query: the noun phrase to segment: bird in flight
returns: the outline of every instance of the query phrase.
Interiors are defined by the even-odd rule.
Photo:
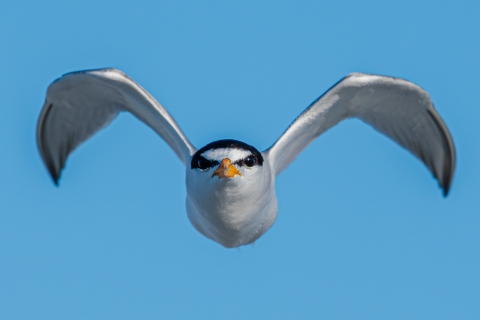
[[[120,70],[110,68],[67,73],[52,83],[47,90],[46,101],[40,115],[37,130],[37,141],[42,158],[56,185],[68,155],[83,142],[110,123],[122,111],[128,111],[153,129],[172,149],[186,167],[187,213],[189,220],[201,234],[228,248],[236,247],[252,243],[265,233],[274,223],[278,209],[275,191],[275,179],[299,154],[303,149],[324,132],[345,119],[358,118],[387,136],[412,153],[426,165],[438,181],[446,197],[454,174],[455,156],[453,141],[447,128],[435,109],[428,93],[414,83],[398,78],[353,72],[340,80],[316,100],[296,119],[270,148],[261,152],[251,145],[232,139],[214,141],[199,149],[195,148],[166,109],[142,87]]]

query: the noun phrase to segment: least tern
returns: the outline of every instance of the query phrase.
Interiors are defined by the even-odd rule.
[[[120,70],[107,68],[68,73],[52,83],[47,90],[46,101],[39,117],[37,132],[38,147],[47,168],[56,185],[69,154],[84,141],[106,126],[122,111],[128,111],[153,129],[173,150],[186,167],[187,207],[188,218],[200,233],[226,247],[230,248],[252,243],[266,232],[274,223],[278,209],[275,191],[275,179],[298,155],[303,149],[324,132],[344,119],[358,118],[392,139],[423,161],[439,182],[446,197],[454,174],[455,154],[453,142],[447,128],[436,111],[427,92],[411,82],[398,78],[362,73],[349,74],[334,85],[316,100],[295,120],[272,146],[263,152],[248,144],[235,140],[221,140],[210,143],[198,150],[191,144],[176,122],[163,106],[138,84]]]

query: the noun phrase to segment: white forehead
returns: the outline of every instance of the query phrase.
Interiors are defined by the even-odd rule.
[[[220,161],[226,158],[230,159],[233,162],[237,160],[243,159],[252,154],[251,153],[250,151],[232,148],[219,148],[217,149],[209,150],[202,153],[201,155],[207,159],[212,160],[216,160]]]

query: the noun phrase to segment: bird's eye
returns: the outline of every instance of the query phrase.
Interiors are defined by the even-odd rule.
[[[200,157],[198,161],[198,168],[202,170],[206,170],[210,165],[210,161],[209,161],[203,157]]]
[[[252,155],[244,159],[243,164],[245,166],[249,167],[253,167],[256,163],[257,162],[256,158]]]

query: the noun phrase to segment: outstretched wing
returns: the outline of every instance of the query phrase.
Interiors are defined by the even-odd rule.
[[[120,111],[128,111],[156,131],[168,144],[185,165],[189,158],[196,150],[188,140],[170,114],[144,89],[120,70],[109,68],[107,69],[88,70],[65,74],[50,85],[47,91],[46,101],[40,115],[37,130],[37,141],[43,159],[56,185],[62,169],[69,154],[78,146],[98,131],[106,126],[117,116]]]
[[[352,73],[341,80],[315,101],[296,119],[272,147],[265,151],[273,165],[277,175],[287,167],[307,145],[324,132],[341,121],[348,118],[358,118],[367,123],[377,130],[386,135],[411,152],[417,157],[424,162],[438,180],[446,196],[448,192],[453,175],[455,162],[455,154],[453,142],[447,128],[434,108],[428,93],[418,86],[403,79],[359,73]]]

